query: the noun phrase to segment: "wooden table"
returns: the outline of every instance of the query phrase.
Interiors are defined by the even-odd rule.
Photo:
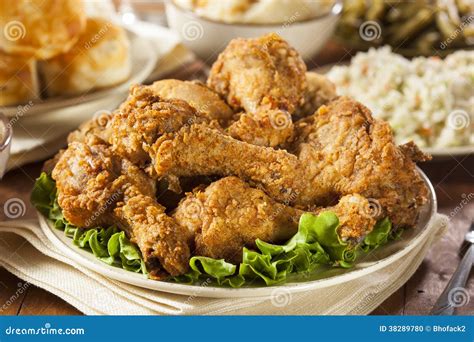
[[[459,253],[464,234],[474,217],[474,201],[463,205],[462,201],[466,196],[470,198],[474,195],[474,155],[462,157],[452,157],[442,161],[435,161],[423,164],[421,168],[426,172],[435,187],[439,202],[439,212],[449,215],[454,212],[458,213],[452,216],[448,234],[433,246],[420,267],[410,280],[375,310],[372,314],[385,315],[416,315],[427,314],[446,284],[460,260]],[[80,315],[79,311],[59,298],[31,284],[25,292],[13,302],[3,314],[16,315]],[[38,162],[22,167],[8,173],[0,183],[0,208],[10,198],[20,198],[29,204],[29,194],[35,179],[40,173],[42,163]],[[330,42],[322,53],[309,63],[310,68],[340,61],[349,58],[352,53]],[[0,305],[6,302],[17,290],[18,284],[23,281],[0,267]],[[202,70],[202,65],[198,63],[193,63],[172,76],[176,78],[195,78]],[[474,298],[465,306],[458,309],[458,313],[469,314],[474,313]],[[35,218],[35,210],[29,205],[24,218]],[[472,298],[474,297],[474,277],[471,277],[468,287]],[[0,219],[4,219],[4,212],[0,209]]]

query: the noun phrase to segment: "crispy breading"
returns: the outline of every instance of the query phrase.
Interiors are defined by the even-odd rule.
[[[204,84],[197,81],[184,81],[173,79],[167,79],[154,82],[153,84],[147,87],[153,91],[153,93],[165,100],[177,99],[185,101],[197,111],[200,112],[211,120],[217,120],[221,126],[225,127],[232,120],[234,113],[231,108],[227,105],[225,101],[220,98],[219,95],[209,88]]]
[[[178,132],[164,135],[152,146],[152,150],[155,154],[155,171],[158,177],[163,177],[171,175],[180,176],[210,175],[231,176],[236,176],[253,184],[259,184],[273,199],[283,202],[289,200],[291,204],[300,203],[313,204],[312,197],[306,196],[307,189],[304,179],[304,172],[297,157],[283,150],[276,150],[270,147],[262,147],[237,140],[205,124],[197,124],[185,127]]]
[[[149,147],[164,133],[176,131],[183,126],[197,122],[208,121],[205,115],[197,111],[186,102],[178,99],[172,99],[166,100],[156,95],[150,87],[142,86],[133,86],[130,91],[130,95],[127,100],[120,107],[113,117],[111,125],[113,133],[110,139],[114,152],[119,154],[127,158],[134,163],[142,167],[149,163],[153,156],[148,153]]]
[[[151,265],[149,272],[156,278],[163,278],[161,267],[171,275],[177,275],[184,274],[188,269],[190,254],[189,244],[191,240],[191,236],[188,232],[186,228],[180,225],[172,218],[165,213],[165,208],[156,202],[154,198],[135,191],[136,189],[131,188],[125,191],[125,199],[115,208],[114,213],[121,223],[125,230],[129,230],[132,242],[136,243],[142,252],[145,262]]]
[[[296,50],[291,47],[279,36],[275,34],[269,34],[258,38],[250,39],[237,38],[231,41],[213,65],[207,82],[208,86],[224,97],[229,105],[237,111],[244,110],[240,120],[229,127],[229,132],[232,136],[244,141],[259,145],[272,146],[281,145],[292,136],[293,126],[290,116],[303,101],[303,92],[306,87],[306,66]]]
[[[335,213],[339,220],[338,235],[344,240],[354,240],[357,242],[364,238],[366,234],[372,230],[376,222],[376,220],[381,218],[381,211],[373,207],[373,203],[361,195],[355,194],[351,195],[346,195],[340,198],[338,203],[336,205],[329,207],[321,207],[310,211],[316,214],[326,211],[331,211]]]
[[[136,241],[149,268],[151,273],[158,277],[162,272],[162,268],[172,275],[178,275],[186,272],[190,255],[188,243],[189,239],[186,229],[180,226],[165,214],[165,208],[158,204],[155,199],[155,182],[151,179],[139,168],[127,160],[113,153],[108,145],[95,145],[89,146],[80,142],[72,142],[60,157],[52,173],[55,180],[58,192],[58,202],[66,219],[73,224],[79,227],[88,228],[119,223],[121,228],[127,232],[132,241]]]
[[[255,240],[259,239],[271,243],[284,242],[297,232],[300,211],[296,209],[277,202],[272,199],[261,190],[253,188],[237,177],[227,177],[213,183],[204,190],[188,193],[186,198],[180,203],[173,216],[180,225],[185,226],[195,235],[196,254],[217,258],[223,258],[228,261],[237,263],[241,261],[242,255],[242,247],[255,248]]]
[[[179,224],[186,227],[195,238],[196,254],[216,258],[222,258],[230,262],[239,263],[242,259],[242,247],[256,248],[255,241],[259,239],[271,243],[284,243],[297,232],[299,218],[305,212],[288,205],[277,202],[260,189],[250,187],[247,183],[236,177],[227,177],[213,183],[204,189],[198,189],[187,195],[174,212],[173,216]],[[312,212],[316,214],[330,210],[337,214],[340,222],[339,233],[342,239],[358,241],[371,231],[376,221],[374,216],[370,209],[370,204],[368,200],[359,195],[348,195],[341,198],[338,204],[332,207],[324,208],[315,208]]]
[[[382,121],[373,119],[368,109],[359,103],[347,97],[342,97],[322,107],[312,116],[305,119],[297,124],[298,139],[293,147],[294,154],[281,150],[258,146],[236,140],[204,125],[193,125],[185,128],[176,133],[164,136],[157,141],[152,149],[156,153],[155,168],[157,174],[162,176],[172,174],[177,176],[208,175],[237,176],[245,180],[259,185],[273,198],[281,202],[290,199],[290,203],[305,206],[318,205],[327,206],[340,196],[359,193],[365,197],[376,200],[395,225],[406,226],[414,226],[419,209],[427,200],[427,189],[415,168],[414,162],[395,145],[389,125]]]
[[[321,106],[327,104],[333,100],[337,97],[336,88],[334,84],[325,76],[314,72],[306,72],[307,87],[304,92],[304,103],[298,107],[295,113],[295,117],[302,118],[311,115]]]
[[[420,208],[427,200],[428,190],[416,169],[415,164],[395,143],[391,129],[388,123],[373,118],[368,108],[348,97],[341,97],[327,105],[322,107],[312,116],[296,124],[299,141],[294,145],[295,152],[315,182],[313,186],[319,186],[338,195],[358,193],[375,201],[390,218],[395,225],[404,226],[414,226]]]

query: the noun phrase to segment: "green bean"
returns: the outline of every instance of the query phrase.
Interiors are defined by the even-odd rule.
[[[391,43],[397,46],[401,43],[411,38],[416,33],[417,33],[432,23],[433,17],[433,11],[428,8],[423,8],[414,16],[407,22],[398,27],[397,29],[390,38],[390,43]]]
[[[385,11],[385,7],[384,0],[372,0],[370,3],[370,7],[368,8],[366,18],[367,20],[380,21]]]
[[[456,0],[456,4],[461,16],[466,15],[467,15],[474,12],[474,5],[467,0]]]
[[[434,31],[430,31],[420,35],[416,40],[415,42],[415,46],[413,46],[426,54],[428,54],[432,51],[433,47],[436,43],[440,41],[441,36],[440,36],[439,32]]]
[[[345,15],[349,15],[355,17],[361,17],[365,14],[367,9],[366,2],[363,0],[355,0],[351,1],[345,1],[344,4],[343,11]]]
[[[398,22],[399,21],[406,20],[414,16],[424,5],[422,2],[418,1],[414,2],[404,2],[393,8],[393,9],[397,9],[399,12],[398,16],[396,17]]]
[[[396,47],[409,47],[417,50],[421,53],[431,54],[433,49],[443,40],[449,43],[449,47],[465,47],[474,37],[474,2],[469,0],[344,0],[344,11],[337,32],[340,37],[355,42],[367,44],[381,43],[394,45]],[[362,40],[358,32],[361,24],[369,20],[376,21],[380,24],[383,35],[380,41],[368,43]]]
[[[437,26],[445,39],[456,35],[456,30],[459,30],[459,26],[454,25],[449,19],[449,15],[445,12],[441,11],[436,14],[436,22]]]

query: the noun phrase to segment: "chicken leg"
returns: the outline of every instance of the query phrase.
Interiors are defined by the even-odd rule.
[[[186,229],[177,224],[173,219],[165,214],[165,208],[158,204],[154,198],[155,184],[144,172],[127,160],[112,153],[109,146],[100,144],[89,146],[80,142],[72,142],[60,157],[51,175],[55,179],[58,192],[58,202],[66,219],[73,224],[83,228],[91,228],[103,225],[111,225],[119,222],[121,227],[139,247],[152,276],[160,278],[162,274],[162,268],[172,275],[184,274],[187,270],[190,253],[188,244],[189,236]]]
[[[188,194],[186,198],[180,203],[173,216],[180,225],[187,227],[191,234],[195,235],[196,254],[216,258],[223,258],[230,262],[238,263],[242,260],[242,247],[255,248],[255,240],[259,239],[271,243],[283,243],[297,233],[299,217],[305,212],[290,206],[276,202],[261,190],[250,187],[247,183],[236,177],[227,177],[213,183],[204,190],[200,189]],[[346,195],[335,206],[327,208],[315,208],[314,213],[319,213],[330,210],[338,216],[340,223],[338,230],[340,237],[345,240],[353,240],[358,241],[371,231],[377,220],[369,209],[370,204],[368,200],[359,195]]]

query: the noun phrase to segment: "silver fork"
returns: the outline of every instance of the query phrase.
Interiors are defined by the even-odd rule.
[[[474,262],[474,222],[472,222],[469,230],[464,237],[469,246],[465,254],[453,275],[447,285],[430,312],[431,315],[453,315],[457,306],[453,301],[453,292],[457,288],[465,288],[469,274]]]

